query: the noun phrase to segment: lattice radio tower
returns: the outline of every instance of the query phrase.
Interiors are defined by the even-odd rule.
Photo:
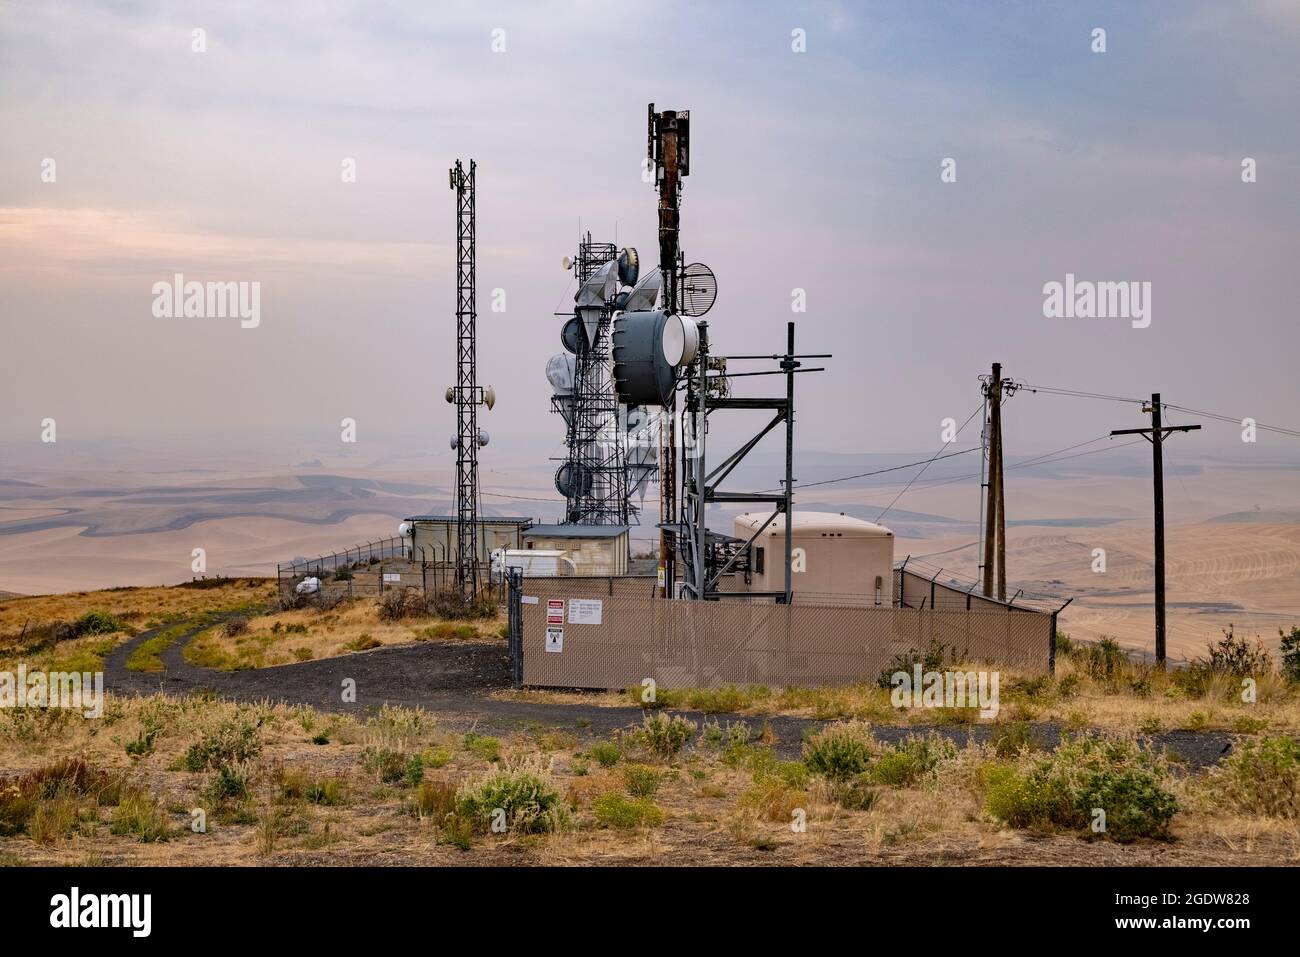
[[[458,427],[454,443],[456,452],[457,580],[462,596],[470,600],[478,594],[479,542],[477,452],[480,444],[486,444],[486,433],[480,433],[477,418],[478,405],[484,401],[484,395],[476,380],[476,265],[475,162],[471,159],[467,173],[459,159],[450,171],[450,185],[457,195],[457,381],[452,398],[456,406]]]

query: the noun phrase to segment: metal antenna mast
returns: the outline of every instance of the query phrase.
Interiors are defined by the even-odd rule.
[[[652,102],[648,107],[648,160],[653,165],[659,197],[658,211],[660,262],[664,294],[663,309],[670,315],[678,312],[680,252],[679,242],[681,178],[689,174],[689,111],[656,111]],[[675,576],[674,566],[676,545],[672,527],[677,520],[676,483],[676,437],[674,433],[675,402],[663,409],[659,468],[660,514],[659,592],[661,596],[671,595]]]
[[[450,187],[457,195],[457,352],[458,368],[454,399],[457,410],[458,427],[455,442],[457,457],[456,511],[457,517],[457,582],[463,598],[471,599],[477,596],[479,543],[477,453],[481,438],[477,422],[477,407],[484,397],[476,381],[476,274],[475,161],[470,161],[468,174],[458,159],[450,172]]]

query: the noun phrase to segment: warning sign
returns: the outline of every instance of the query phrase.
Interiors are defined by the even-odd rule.
[[[547,602],[547,625],[564,625],[564,599],[549,599]]]
[[[561,653],[563,649],[563,628],[551,626],[546,628],[545,649],[548,652]]]
[[[569,599],[568,620],[570,624],[600,625],[602,620],[603,602],[599,599]]]

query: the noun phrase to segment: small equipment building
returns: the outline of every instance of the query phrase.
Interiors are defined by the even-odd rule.
[[[562,552],[565,558],[573,563],[573,576],[611,576],[627,574],[630,543],[629,527],[625,525],[593,525],[559,524],[555,525],[533,525],[521,531],[524,549],[552,550]]]
[[[406,519],[412,530],[410,556],[412,560],[442,563],[456,561],[458,520],[456,516],[420,515]],[[478,549],[480,562],[488,564],[492,551],[499,549],[517,549],[523,547],[523,530],[534,523],[531,518],[486,516],[479,519]]]
[[[795,511],[792,529],[792,589],[795,597],[839,599],[851,598],[856,603],[890,607],[893,602],[893,566],[894,534],[885,527],[840,513]],[[777,515],[750,546],[749,575],[745,590],[760,592],[780,591],[785,587],[784,552],[785,522],[783,515]],[[743,541],[748,540],[771,514],[743,513],[735,518],[735,536]]]

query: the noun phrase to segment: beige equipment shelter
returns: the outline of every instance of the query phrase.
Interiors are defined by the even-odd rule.
[[[795,510],[792,528],[792,589],[796,597],[802,595],[808,599],[853,597],[858,603],[890,607],[893,602],[893,568],[894,534],[886,527],[840,513]],[[784,587],[784,516],[778,515],[754,541],[751,547],[750,580],[743,590],[760,591],[781,591]],[[735,518],[735,536],[747,541],[771,514],[744,513]]]

